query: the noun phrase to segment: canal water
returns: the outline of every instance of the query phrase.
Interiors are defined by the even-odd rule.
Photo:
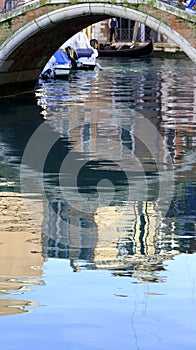
[[[7,350],[35,349],[41,346],[45,349],[88,350],[171,350],[193,350],[196,346],[196,274],[196,245],[195,241],[196,213],[196,159],[195,155],[196,139],[196,86],[195,65],[187,59],[149,58],[143,59],[99,59],[103,70],[73,72],[67,81],[39,82],[35,88],[35,93],[16,96],[0,100],[0,272],[0,348]]]

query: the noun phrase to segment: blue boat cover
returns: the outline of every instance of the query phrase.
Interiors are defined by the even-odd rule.
[[[86,57],[91,57],[91,56],[93,53],[93,49],[89,48],[82,48],[80,49],[75,49],[75,50],[77,57],[77,58]]]
[[[66,53],[61,50],[57,50],[54,55],[55,58],[57,63],[60,64],[66,64],[70,62],[70,60]]]

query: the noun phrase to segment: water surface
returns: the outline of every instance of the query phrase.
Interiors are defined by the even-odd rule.
[[[188,60],[149,58],[145,60],[109,59],[100,60],[102,71],[72,73],[67,81],[56,81],[37,85],[34,95],[26,95],[1,101],[0,139],[1,143],[0,190],[1,229],[0,242],[0,302],[1,344],[6,350],[32,348],[42,345],[49,350],[58,347],[72,350],[95,349],[111,350],[120,349],[195,349],[195,239],[196,207],[195,151],[196,141],[195,66]]]

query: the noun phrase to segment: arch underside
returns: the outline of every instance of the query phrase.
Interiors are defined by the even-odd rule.
[[[99,3],[84,4],[68,6],[50,12],[37,18],[20,29],[0,47],[0,73],[1,81],[7,80],[7,82],[18,81],[36,81],[42,69],[51,56],[59,46],[74,34],[84,28],[92,24],[113,16],[120,17],[140,22],[160,33],[165,35],[184,51],[191,60],[196,63],[196,51],[187,40],[178,33],[165,24],[150,15],[123,6]]]

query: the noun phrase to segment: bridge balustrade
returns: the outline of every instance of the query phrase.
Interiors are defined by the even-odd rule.
[[[5,13],[32,2],[32,0],[4,0],[4,4],[3,7],[0,7],[0,13]],[[185,10],[186,8],[186,0],[182,1],[184,0],[157,0],[159,1],[170,5],[171,6],[178,7]],[[195,14],[196,16],[196,12],[195,10]],[[0,2],[1,4],[1,0]]]

